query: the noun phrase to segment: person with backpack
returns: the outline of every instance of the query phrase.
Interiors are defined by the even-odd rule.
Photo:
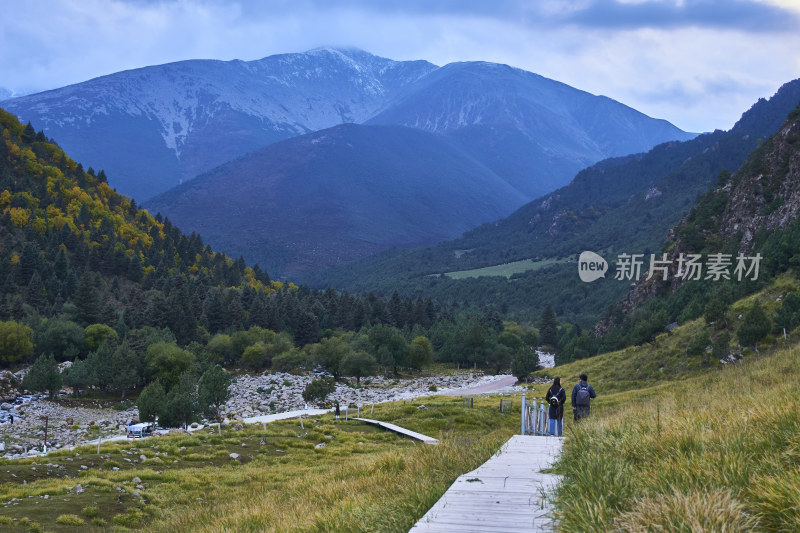
[[[545,401],[550,405],[548,414],[549,420],[549,431],[550,435],[562,437],[563,431],[563,411],[566,400],[566,393],[561,386],[560,378],[556,377],[553,382],[546,395]]]
[[[585,373],[580,375],[580,382],[574,386],[572,393],[571,400],[574,415],[574,419],[576,422],[590,415],[590,400],[596,397],[596,394],[592,386],[588,384],[588,378]]]

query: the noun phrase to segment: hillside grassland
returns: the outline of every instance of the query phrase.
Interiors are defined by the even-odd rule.
[[[679,382],[665,383],[655,388],[617,393],[598,403],[591,420],[572,433],[566,443],[557,471],[565,476],[557,497],[557,514],[564,532],[593,531],[799,531],[800,527],[800,393],[795,371],[800,360],[800,346],[777,348],[772,354]]]
[[[746,360],[754,355],[752,348],[741,348],[736,344],[734,332],[742,323],[747,310],[757,301],[769,316],[778,310],[782,299],[787,293],[799,290],[797,277],[786,274],[778,277],[764,290],[732,303],[727,314],[726,324],[706,325],[703,317],[688,322],[670,332],[658,335],[652,343],[630,347],[561,365],[554,369],[545,369],[533,373],[535,377],[561,376],[563,383],[575,383],[581,373],[586,373],[594,387],[606,394],[640,389],[640,394],[650,394],[669,383],[683,380],[724,367],[722,363],[702,355],[689,355],[687,349],[692,341],[704,332],[708,332],[712,341],[727,331],[732,337],[730,351],[741,356]],[[763,350],[787,345],[800,339],[800,331],[787,332],[786,341],[780,336],[767,336],[759,345]]]
[[[462,279],[485,277],[501,277],[510,278],[515,274],[531,271],[535,271],[548,266],[559,263],[567,262],[566,260],[552,259],[537,260],[531,259],[522,260],[479,268],[467,270],[447,272],[444,275],[451,279],[457,280]]]
[[[486,461],[517,429],[519,422],[519,397],[513,398],[515,410],[510,413],[499,413],[499,397],[476,398],[472,409],[464,408],[461,398],[438,397],[376,405],[369,417],[390,421],[440,439],[440,446],[427,446],[357,421],[334,420],[331,415],[305,420],[302,428],[298,420],[277,422],[264,426],[256,424],[236,432],[230,425],[219,434],[214,427],[188,435],[176,435],[115,444],[103,444],[98,456],[96,446],[52,453],[45,457],[0,463],[0,528],[4,531],[243,531],[407,531],[444,492],[457,477]],[[239,454],[239,460],[230,458],[231,453]]]
[[[599,393],[589,420],[579,426],[567,425],[564,451],[556,469],[564,478],[556,497],[556,513],[564,532],[607,531],[637,532],[654,531],[688,532],[705,531],[799,531],[800,525],[800,389],[796,376],[800,355],[800,343],[796,331],[787,338],[767,337],[757,353],[746,348],[737,363],[722,365],[686,355],[685,345],[705,328],[715,337],[720,332],[700,319],[688,323],[647,345],[602,355],[557,368],[569,380],[585,370]],[[732,304],[728,328],[735,331],[745,310],[757,301],[769,312],[777,307],[781,294],[796,288],[796,280],[784,275],[764,291]]]

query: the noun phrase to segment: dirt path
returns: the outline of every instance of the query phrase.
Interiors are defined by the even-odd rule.
[[[517,380],[515,376],[503,376],[499,379],[488,383],[470,387],[466,387],[461,389],[446,391],[444,391],[440,394],[451,396],[465,396],[488,393],[498,392],[513,387]]]

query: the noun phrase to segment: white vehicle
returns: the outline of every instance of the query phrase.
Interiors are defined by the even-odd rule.
[[[128,426],[127,431],[127,438],[131,439],[148,437],[153,435],[152,430],[153,425],[150,423],[140,423],[138,424],[132,424]]]

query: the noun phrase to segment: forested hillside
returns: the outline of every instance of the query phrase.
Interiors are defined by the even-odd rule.
[[[720,172],[736,170],[753,150],[776,131],[800,99],[800,79],[784,85],[772,98],[755,103],[729,132],[716,131],[685,142],[664,143],[647,153],[606,160],[581,171],[569,185],[524,206],[505,219],[479,227],[459,239],[431,247],[408,251],[392,251],[377,255],[348,266],[303,279],[312,285],[328,285],[353,291],[372,290],[381,295],[396,289],[407,295],[425,294],[442,301],[460,305],[493,306],[519,320],[536,318],[549,303],[561,319],[590,326],[627,292],[626,284],[607,279],[589,285],[577,282],[575,257],[585,250],[594,250],[609,258],[621,253],[648,253],[659,250],[670,228],[688,213],[699,197],[715,183]],[[540,268],[505,276],[454,279],[444,274],[512,262],[531,259]]]
[[[2,315],[8,319],[34,315],[45,317],[65,315],[82,325],[101,322],[133,328],[149,325],[170,328],[185,343],[197,334],[197,325],[208,326],[213,331],[241,321],[244,315],[232,301],[223,307],[223,300],[234,298],[227,288],[264,297],[276,292],[286,292],[283,283],[271,281],[258,267],[247,268],[242,259],[234,261],[223,254],[214,253],[197,235],[186,236],[167,221],[138,208],[132,199],[120,195],[108,186],[104,172],[84,169],[41,133],[18,123],[15,117],[3,111],[0,117],[4,140],[0,147],[0,196],[2,248],[0,252]],[[206,301],[220,300],[218,306],[199,304]]]
[[[19,123],[13,115],[0,110],[3,140],[0,144],[0,279],[0,367],[38,363],[37,369],[60,362],[72,362],[62,379],[76,391],[95,390],[125,394],[158,379],[168,391],[184,373],[192,380],[217,363],[253,370],[311,370],[319,365],[332,374],[360,376],[381,371],[394,374],[399,368],[420,368],[436,361],[507,368],[514,357],[525,357],[532,370],[538,340],[533,330],[501,321],[499,315],[444,308],[427,299],[361,297],[329,290],[318,291],[270,280],[266,272],[211,250],[198,235],[185,235],[164,218],[154,217],[108,186],[104,171],[85,170],[40,132]],[[54,378],[27,385],[35,389],[58,390],[62,378],[41,371]]]
[[[686,217],[672,231],[662,250],[672,258],[718,254],[731,264],[727,277],[714,279],[703,273],[695,279],[687,274],[688,269],[679,272],[677,261],[668,279],[643,280],[633,286],[625,300],[617,304],[596,330],[604,334],[604,347],[618,347],[650,340],[673,321],[681,323],[703,316],[707,321],[722,327],[727,324],[730,304],[764,286],[777,276],[788,271],[797,272],[800,249],[800,221],[797,216],[800,211],[800,106],[790,113],[788,119],[773,136],[763,143],[733,175],[724,174],[717,185],[702,196]],[[781,312],[768,321],[761,311],[746,323],[769,322],[761,337],[775,328],[775,333],[790,331],[800,323],[800,300],[795,291],[786,296]],[[745,276],[734,271],[739,253],[747,257],[759,256],[758,269]]]

